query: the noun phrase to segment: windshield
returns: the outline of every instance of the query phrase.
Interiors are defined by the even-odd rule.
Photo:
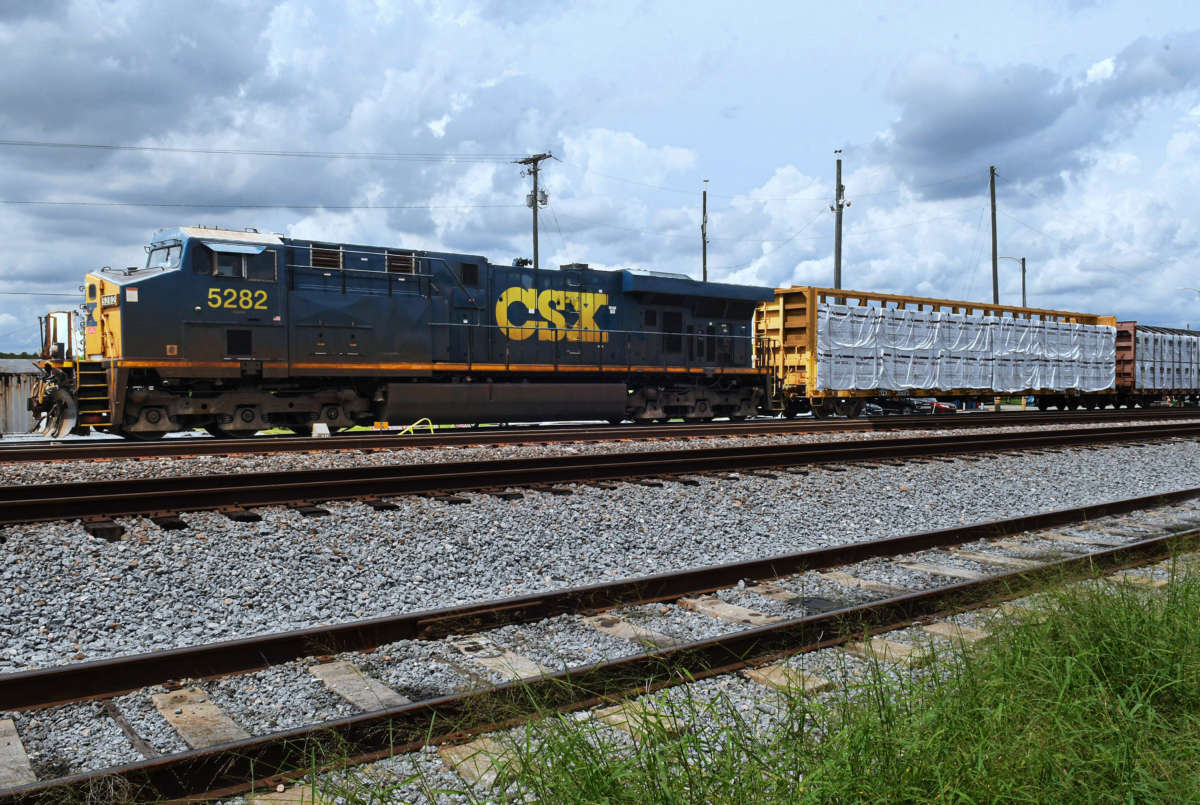
[[[180,244],[153,248],[149,251],[146,268],[158,267],[169,268],[173,268],[178,267],[180,260],[182,249]]]

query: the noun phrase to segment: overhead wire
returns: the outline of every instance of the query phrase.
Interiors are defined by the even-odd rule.
[[[515,208],[525,206],[520,204],[459,204],[437,205],[397,204],[393,205],[379,204],[305,204],[282,202],[160,202],[138,201],[71,201],[49,200],[8,200],[0,199],[0,204],[7,205],[77,206],[100,207],[146,207],[216,209],[300,209],[323,210],[401,210],[405,209],[422,210],[445,209],[506,208]]]
[[[776,248],[766,251],[745,263],[729,266],[718,266],[715,268],[726,271],[732,271],[747,267],[760,259],[776,253],[810,227],[826,211],[823,205],[816,215],[790,237],[779,244]]]
[[[562,164],[567,165],[583,173],[596,175],[610,180],[667,192],[688,195],[695,195],[701,191],[660,185],[626,177],[618,176],[559,159]],[[933,182],[917,184],[906,184],[886,190],[855,193],[856,197],[869,197],[894,194],[906,190],[937,186],[962,181],[976,175],[972,172]],[[720,193],[709,190],[709,196],[721,198],[740,198],[755,202],[805,201],[825,199],[830,194],[774,197],[752,197],[744,193],[736,194]],[[714,208],[711,213],[729,208]]]
[[[435,162],[502,162],[523,158],[525,154],[473,154],[362,152],[299,151],[273,149],[254,149],[186,147],[77,143],[6,139],[0,139],[0,146],[11,147],[50,148],[89,150],[225,155],[241,155],[298,158]]]

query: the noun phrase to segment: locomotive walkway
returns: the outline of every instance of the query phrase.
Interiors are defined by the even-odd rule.
[[[401,436],[395,432],[345,433],[319,439],[297,436],[259,436],[241,439],[171,438],[153,442],[93,439],[61,442],[27,441],[0,443],[0,463],[72,460],[287,453],[333,450],[359,450],[364,451],[519,444],[541,444],[601,441],[743,437],[834,432],[882,432],[911,429],[948,429],[1118,422],[1151,422],[1200,417],[1198,409],[1175,408],[1065,412],[1036,412],[972,413],[936,416],[893,416],[870,419],[792,420],[762,419],[742,422],[690,423],[634,425],[527,426],[441,430],[431,434],[414,433]]]
[[[215,476],[197,476],[0,487],[0,525],[81,518],[93,535],[117,539],[124,529],[110,518],[144,514],[164,528],[182,528],[178,512],[217,509],[235,519],[258,520],[246,507],[287,504],[310,516],[328,514],[314,503],[337,500],[359,500],[379,509],[395,508],[382,497],[412,494],[441,495],[474,489],[516,495],[503,490],[516,486],[561,489],[560,484],[680,477],[695,473],[801,468],[807,465],[1014,450],[1024,450],[1173,438],[1200,438],[1200,423],[1169,423],[1152,425],[1028,431],[877,440],[840,443],[767,444],[750,446],[512,459],[483,462],[457,462],[359,467],[331,472],[325,469]]]
[[[877,637],[857,644],[865,631],[876,633],[924,621],[927,631],[970,639],[983,633],[946,624],[946,616],[1041,590],[1045,585],[1157,561],[1200,542],[1193,503],[1200,487],[1174,492],[714,567],[399,616],[0,676],[0,710],[50,707],[71,700],[104,697],[172,681],[242,673],[306,657],[314,658],[311,671],[344,696],[354,695],[342,682],[345,662],[328,662],[330,653],[365,650],[403,639],[432,639],[476,633],[507,624],[531,622],[563,613],[590,613],[642,603],[672,601],[716,618],[740,619],[744,628],[707,640],[661,644],[641,654],[557,673],[522,666],[517,656],[506,657],[512,682],[417,702],[383,701],[352,717],[258,737],[230,734],[185,752],[117,767],[0,790],[0,802],[33,803],[82,800],[95,791],[118,791],[132,801],[225,796],[284,783],[293,776],[349,763],[360,763],[516,723],[553,707],[564,711],[620,702],[644,692],[772,662],[782,657],[834,645],[902,662],[906,647]],[[795,573],[844,567],[867,559],[891,557],[1008,536],[969,555],[999,571],[918,591],[892,590],[881,599],[793,617],[750,617],[736,606],[722,608],[704,594],[743,582],[754,583],[770,596],[774,580]],[[1046,561],[1017,560],[994,552],[1020,539],[1054,539],[1057,535],[1036,530],[1073,525],[1080,532],[1095,528],[1094,537],[1063,536],[1081,555]],[[1159,523],[1151,536],[1137,537],[1089,522],[1157,507],[1184,505],[1190,517],[1147,515]],[[205,698],[198,689],[180,689],[171,694],[188,709],[203,709],[187,696]],[[779,681],[781,665],[757,669],[750,678]],[[615,616],[588,619],[601,625],[622,620]],[[185,733],[186,719],[175,725]]]

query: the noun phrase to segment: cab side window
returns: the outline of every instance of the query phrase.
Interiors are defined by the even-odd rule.
[[[247,279],[253,281],[275,281],[276,274],[275,251],[265,250],[257,255],[234,254],[219,252],[213,252],[212,276]]]
[[[213,275],[224,277],[243,277],[243,255],[214,252],[214,264]]]

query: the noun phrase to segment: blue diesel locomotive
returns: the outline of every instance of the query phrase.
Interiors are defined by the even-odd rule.
[[[88,427],[140,439],[158,438],[171,431],[205,428],[217,435],[247,435],[275,426],[308,433],[317,422],[335,429],[381,421],[463,423],[577,419],[626,420],[741,418],[755,413],[766,397],[767,376],[753,365],[751,319],[756,304],[774,297],[770,288],[699,282],[685,276],[627,270],[596,270],[577,263],[550,270],[490,264],[483,256],[311,241],[206,226],[159,230],[148,247],[145,266],[94,271],[85,278],[81,345],[72,324],[50,315],[43,319],[43,380],[32,404],[52,434]]]

